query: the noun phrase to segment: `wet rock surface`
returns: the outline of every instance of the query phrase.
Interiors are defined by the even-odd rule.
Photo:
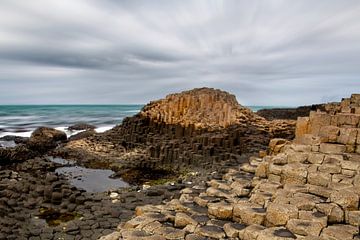
[[[127,220],[133,215],[136,207],[150,203],[159,204],[166,199],[170,199],[177,195],[180,189],[184,188],[185,184],[154,186],[144,190],[138,187],[132,187],[124,189],[119,188],[111,191],[92,193],[86,192],[73,186],[61,175],[56,174],[55,171],[60,165],[50,161],[46,158],[40,158],[30,159],[22,162],[0,167],[0,239],[96,239],[102,235],[108,234],[115,230],[119,222]]]

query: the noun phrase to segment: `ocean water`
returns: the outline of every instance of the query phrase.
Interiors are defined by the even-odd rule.
[[[54,128],[65,131],[69,135],[76,134],[76,131],[72,132],[66,130],[68,127],[75,124],[84,122],[96,126],[96,132],[103,132],[121,123],[125,117],[134,115],[140,111],[143,105],[0,105],[0,137],[8,135],[13,135],[27,137],[31,135],[32,131],[41,126],[45,126]]]
[[[31,134],[37,127],[44,126],[55,128],[66,132],[68,136],[78,133],[80,131],[68,131],[67,128],[72,125],[83,122],[95,125],[97,132],[103,132],[121,123],[124,118],[135,114],[139,112],[144,105],[0,105],[0,137],[8,135],[14,135],[18,136],[29,137]],[[248,106],[254,111],[265,108],[274,108],[271,106]]]

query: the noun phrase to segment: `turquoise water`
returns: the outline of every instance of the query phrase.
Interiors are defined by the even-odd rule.
[[[140,111],[143,105],[0,105],[0,137],[7,135],[29,136],[33,130],[40,126],[46,126],[56,128],[64,131],[67,127],[80,122],[85,122],[96,126],[99,133],[109,129],[118,124],[120,124],[125,117],[133,115]],[[271,106],[248,106],[254,111],[265,108],[275,108]],[[67,132],[69,136],[74,133]]]
[[[120,123],[125,117],[135,115],[144,105],[0,105],[0,137],[7,135],[29,136],[33,130],[40,126],[46,126],[56,128],[63,130],[72,125],[78,123],[85,122],[96,126],[99,132],[106,130]]]

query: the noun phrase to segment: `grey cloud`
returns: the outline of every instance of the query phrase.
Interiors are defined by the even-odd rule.
[[[356,0],[343,1],[339,0],[301,1],[293,2],[278,0],[254,1],[222,0],[206,1],[130,0],[122,1],[108,0],[102,1],[92,0],[64,1],[46,0],[29,1],[5,0],[0,3],[0,104],[19,103],[144,103],[175,91],[204,86],[221,88],[236,94],[239,101],[247,105],[297,105],[339,99],[353,92],[360,92],[360,22],[360,3]]]

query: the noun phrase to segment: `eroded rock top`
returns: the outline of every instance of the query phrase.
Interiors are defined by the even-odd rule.
[[[211,88],[196,88],[196,89],[168,95],[163,99],[151,102],[144,107],[140,113],[140,114],[149,118],[156,122],[163,122],[167,124],[178,124],[186,127],[193,124],[196,128],[207,128],[214,129],[224,127],[244,121],[247,121],[253,118],[259,118],[249,109],[240,105],[237,101],[235,96],[224,91]]]

